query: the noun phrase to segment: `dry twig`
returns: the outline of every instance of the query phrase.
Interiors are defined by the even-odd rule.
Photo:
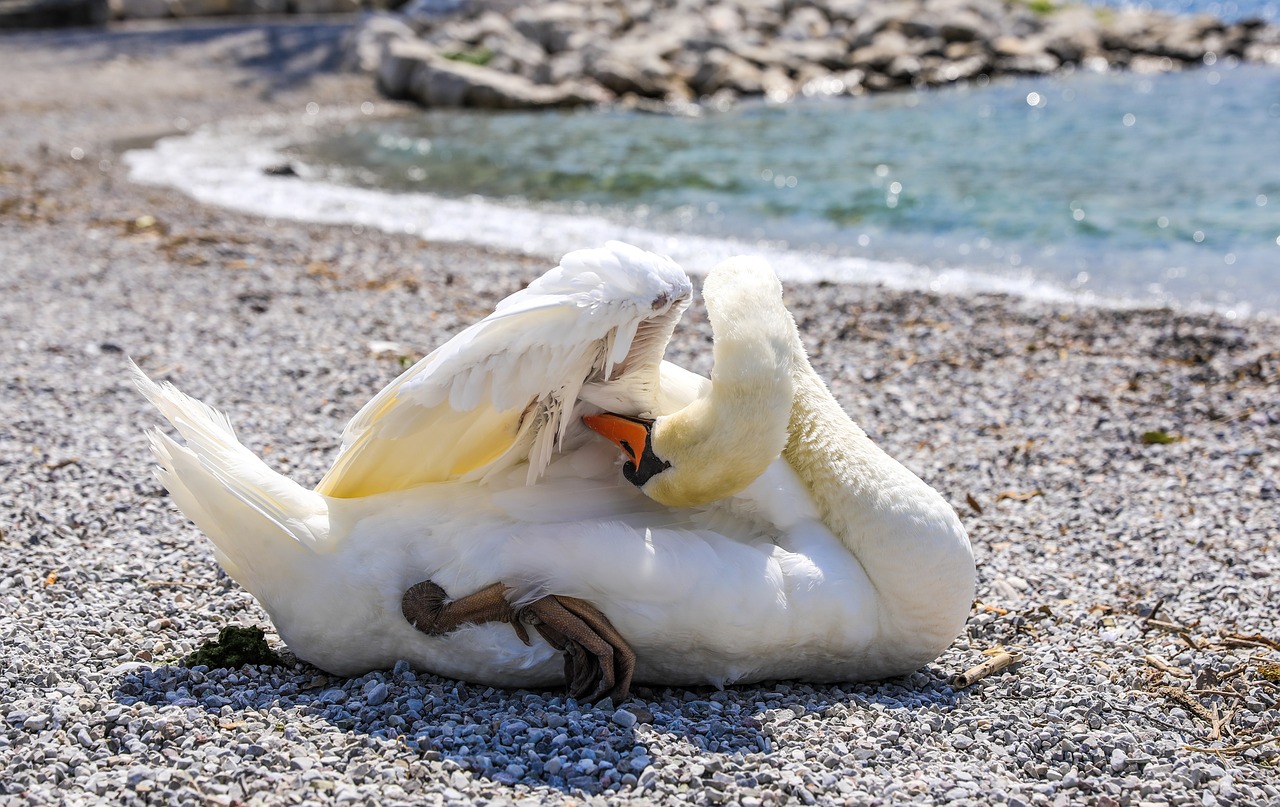
[[[1186,679],[1191,677],[1191,674],[1180,668],[1171,665],[1160,657],[1153,654],[1148,654],[1144,658],[1147,664],[1163,672],[1178,678]]]
[[[953,677],[951,684],[957,688],[965,688],[984,678],[1021,661],[1023,655],[1006,652],[1000,652],[987,660]]]
[[[1211,727],[1215,726],[1216,719],[1213,714],[1199,701],[1182,688],[1173,686],[1157,687],[1154,692],[1167,698],[1182,706],[1205,722]]]
[[[1222,644],[1231,647],[1267,647],[1273,650],[1280,651],[1280,641],[1274,640],[1256,633],[1248,635],[1232,633],[1232,634],[1222,634]]]
[[[1028,492],[1019,492],[1010,490],[999,493],[996,498],[997,503],[1006,499],[1020,502],[1024,502],[1036,497],[1045,495],[1041,489],[1036,489]]]
[[[1183,750],[1203,753],[1226,754],[1235,754],[1273,742],[1280,742],[1280,736],[1269,736],[1235,745],[1218,748],[1200,747],[1196,746],[1184,745]]]
[[[144,583],[150,587],[183,587],[208,588],[211,584],[205,582],[193,581],[177,581],[155,580],[145,580]]]

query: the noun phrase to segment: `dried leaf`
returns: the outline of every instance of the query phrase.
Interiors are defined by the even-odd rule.
[[[975,512],[977,514],[982,515],[983,510],[976,498],[970,493],[966,493],[966,502]]]

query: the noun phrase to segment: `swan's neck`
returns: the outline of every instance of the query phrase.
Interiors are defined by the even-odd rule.
[[[881,630],[909,638],[915,632],[936,634],[945,647],[961,629],[973,596],[974,566],[969,542],[955,512],[939,494],[873,443],[845,413],[810,364],[797,335],[793,378],[795,387],[788,439],[783,455],[809,490],[823,521],[857,559],[878,593]]]

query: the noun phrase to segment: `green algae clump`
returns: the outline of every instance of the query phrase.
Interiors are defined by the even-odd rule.
[[[220,630],[217,640],[209,642],[182,659],[179,664],[186,667],[205,666],[212,668],[236,668],[246,665],[283,666],[283,661],[268,647],[263,629],[256,627],[225,626]]]

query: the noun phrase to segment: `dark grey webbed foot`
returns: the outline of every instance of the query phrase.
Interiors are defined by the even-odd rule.
[[[506,600],[506,586],[497,583],[451,602],[443,588],[428,580],[411,586],[402,597],[401,609],[405,618],[415,629],[432,636],[444,635],[463,625],[496,622],[510,624],[525,645],[531,644],[526,625],[532,627],[550,644],[564,654],[565,676],[570,695],[580,700],[596,701],[608,696],[619,702],[627,697],[636,664],[635,653],[602,612],[586,601],[571,597],[548,595],[516,610]]]

